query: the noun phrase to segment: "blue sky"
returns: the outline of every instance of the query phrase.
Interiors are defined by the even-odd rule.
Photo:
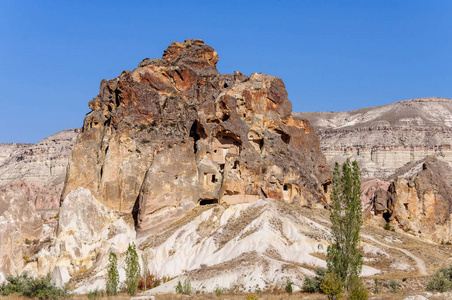
[[[329,111],[348,110],[380,105],[407,99],[423,97],[452,97],[452,1],[383,0],[367,1],[212,1],[40,1],[0,0],[0,142],[36,142],[58,131],[82,126],[85,114],[89,112],[88,102],[97,95],[100,81],[116,77],[124,70],[132,70],[144,58],[161,57],[164,49],[173,41],[182,41],[187,38],[200,38],[216,49],[220,57],[217,67],[221,73],[231,73],[236,70],[248,75],[256,71],[277,76],[284,80],[294,111]]]

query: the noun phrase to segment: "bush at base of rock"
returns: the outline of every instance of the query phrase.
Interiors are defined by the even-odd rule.
[[[52,299],[56,300],[62,298],[69,298],[70,294],[66,287],[61,288],[52,283],[50,275],[48,275],[44,278],[40,279],[29,277],[25,272],[25,274],[14,276],[10,275],[5,279],[7,280],[0,285],[0,295],[6,296],[14,294],[32,298],[47,299]]]
[[[396,280],[392,279],[391,278],[388,282],[388,286],[389,286],[391,292],[393,293],[397,293],[399,289],[400,285],[400,282]]]
[[[339,277],[339,276],[334,273],[326,273],[325,277],[320,286],[321,291],[328,296],[329,299],[340,299],[342,296],[343,290],[343,286],[344,284]]]
[[[439,270],[432,276],[427,285],[426,288],[427,291],[436,292],[444,292],[448,291],[452,289],[452,266],[448,267],[450,268],[443,268]]]
[[[362,282],[359,278],[353,278],[350,287],[347,297],[347,299],[352,300],[365,300],[369,299],[369,293]]]
[[[176,293],[186,295],[190,295],[191,293],[191,283],[189,278],[185,278],[183,285],[179,280],[175,290],[176,288]]]
[[[303,283],[302,289],[304,292],[313,293],[320,292],[320,286],[324,279],[326,274],[326,269],[322,268],[317,268],[316,271],[316,275],[314,278],[308,277],[306,277]]]
[[[141,276],[139,281],[138,284],[138,289],[143,291],[146,290],[154,288],[158,286],[162,283],[162,279],[158,278],[156,275],[148,273],[147,272],[146,276]]]
[[[100,289],[97,288],[93,290],[88,292],[86,295],[89,300],[96,300],[100,298],[104,297],[104,291]]]
[[[287,279],[286,283],[285,290],[288,294],[292,294],[293,290],[292,285],[292,281],[291,283],[290,279]]]

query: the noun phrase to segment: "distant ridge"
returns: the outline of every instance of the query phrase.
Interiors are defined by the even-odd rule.
[[[294,113],[294,118],[307,119],[321,138],[321,148],[330,164],[344,160],[346,156],[355,159],[360,163],[364,177],[382,177],[389,176],[397,169],[408,163],[422,159],[430,154],[452,164],[452,99],[446,98],[430,97],[402,101],[380,106],[364,108],[350,111],[332,112],[316,112]]]

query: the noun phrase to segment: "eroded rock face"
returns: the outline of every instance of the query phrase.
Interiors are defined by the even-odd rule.
[[[429,157],[422,165],[422,170],[417,173],[408,179],[400,177],[394,180],[389,187],[387,191],[379,191],[375,198],[374,205],[375,215],[383,217],[393,225],[397,229],[437,242],[443,242],[450,241],[452,232],[451,227],[452,199],[452,170],[449,165],[433,157]]]
[[[100,94],[88,104],[92,110],[85,118],[83,129],[74,146],[67,175],[67,179],[62,198],[78,187],[88,188],[94,197],[111,210],[134,214],[137,226],[142,231],[157,225],[151,215],[166,211],[166,218],[179,217],[198,204],[251,202],[264,197],[269,197],[302,204],[309,204],[325,201],[324,190],[329,182],[330,170],[319,148],[319,140],[307,121],[295,119],[291,116],[291,105],[282,79],[262,74],[253,74],[249,77],[237,72],[233,75],[220,75],[216,69],[218,54],[201,40],[188,40],[184,43],[173,42],[164,53],[161,59],[144,59],[134,71],[125,71],[116,79],[101,81]]]
[[[35,144],[0,144],[0,186],[8,190],[19,190],[23,192],[28,200],[34,203],[36,209],[41,210],[58,209],[65,178],[69,156],[72,146],[80,129],[72,129],[59,132]]]
[[[23,191],[0,188],[0,283],[9,274],[20,273],[23,267],[28,261],[28,254],[26,250],[26,245],[38,240],[42,237],[43,231],[41,217],[37,214],[33,203],[28,202],[27,196]]]
[[[36,261],[28,264],[25,271],[42,277],[51,271],[53,279],[59,284],[63,285],[72,279],[76,282],[82,277],[86,277],[87,273],[93,274],[100,273],[104,276],[108,260],[108,256],[110,252],[116,253],[120,259],[125,253],[129,244],[135,240],[136,236],[133,219],[130,214],[124,215],[111,211],[93,197],[88,189],[81,187],[71,191],[63,201],[59,211],[58,229],[51,243],[42,248],[36,256]]]
[[[7,274],[19,274],[25,264],[37,264],[31,260],[39,246],[49,242],[54,235],[53,227],[55,223],[64,182],[69,155],[72,145],[79,130],[73,129],[59,132],[35,144],[0,144],[0,283]],[[52,270],[46,269],[44,274]]]

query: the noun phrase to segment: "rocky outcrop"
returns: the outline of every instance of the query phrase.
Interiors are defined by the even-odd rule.
[[[318,138],[307,121],[293,118],[291,114],[291,105],[283,82],[279,78],[262,74],[253,74],[249,77],[237,72],[232,75],[220,75],[216,68],[218,57],[216,51],[199,40],[186,40],[185,43],[174,42],[165,50],[161,59],[144,59],[136,70],[123,72],[119,77],[101,82],[100,94],[88,104],[92,110],[86,117],[82,131],[79,135],[73,149],[62,199],[79,187],[87,188],[97,200],[111,210],[126,213],[133,213],[137,227],[141,232],[161,227],[168,221],[178,219],[197,205],[216,203],[239,203],[255,201],[260,198],[270,197],[304,205],[325,201],[325,191],[330,179],[330,170],[320,150]]]
[[[374,196],[374,212],[377,217],[383,218],[393,226],[396,230],[400,230],[430,240],[437,242],[450,242],[452,238],[451,216],[452,210],[452,169],[448,164],[433,157],[429,157],[422,164],[422,170],[417,173],[408,179],[399,177],[392,182],[387,190],[381,190]]]
[[[421,98],[398,102],[382,106],[365,108],[351,111],[339,112],[325,112],[295,113],[296,116],[309,120],[320,137],[322,151],[331,165],[337,161],[341,163],[348,157],[358,161],[363,177],[386,177],[391,175],[399,168],[408,163],[424,159],[427,156],[434,156],[452,165],[452,100],[445,98]]]

